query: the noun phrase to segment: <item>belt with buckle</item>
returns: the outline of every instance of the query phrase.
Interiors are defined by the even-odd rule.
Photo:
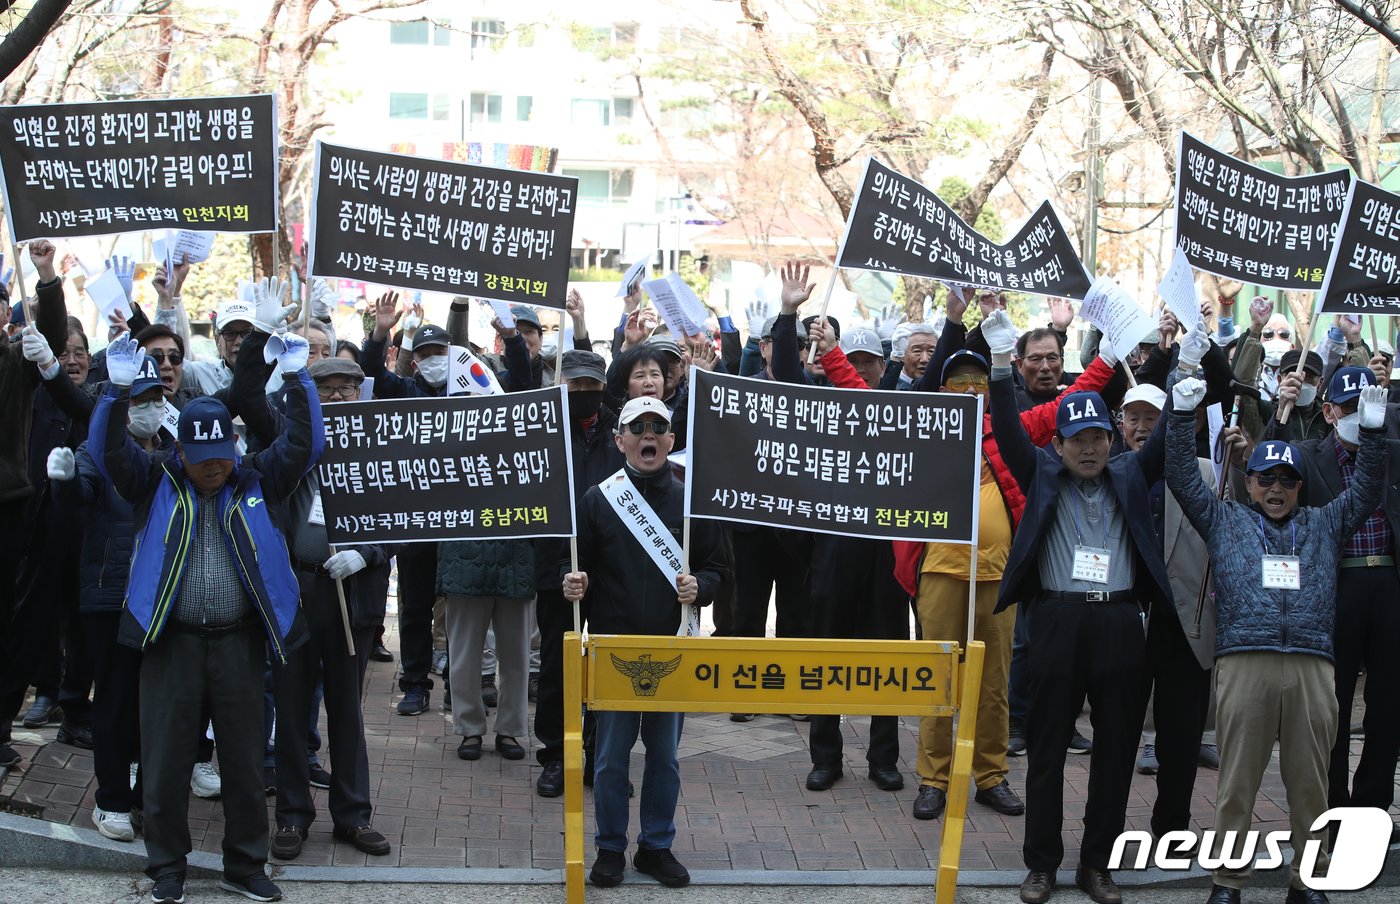
[[[236,622],[217,625],[207,625],[187,623],[176,620],[171,623],[171,627],[178,632],[204,637],[212,637],[219,636],[250,628],[257,624],[257,618],[253,615]]]
[[[329,572],[322,563],[317,563],[297,558],[294,561],[297,568],[310,573],[322,576],[329,576]]]
[[[1392,567],[1396,564],[1394,557],[1389,555],[1373,555],[1371,556],[1344,558],[1340,560],[1339,567],[1344,568]]]
[[[1135,602],[1136,594],[1131,590],[1119,590],[1117,591],[1078,591],[1074,592],[1052,591],[1046,591],[1043,596],[1044,601],[1055,602],[1078,603],[1116,603]]]

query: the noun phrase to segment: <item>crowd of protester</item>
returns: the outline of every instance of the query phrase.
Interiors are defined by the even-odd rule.
[[[0,615],[4,624],[0,767],[20,764],[10,727],[59,723],[57,743],[93,750],[96,830],[118,842],[144,835],[154,902],[184,901],[190,795],[223,798],[223,887],[259,902],[279,899],[266,862],[295,860],[317,815],[311,787],[325,788],[333,836],[370,856],[390,853],[390,841],[374,828],[361,701],[368,661],[394,662],[385,642],[386,601],[396,578],[399,716],[430,713],[439,681],[461,760],[536,758],[539,796],[564,793],[563,639],[576,607],[593,632],[674,635],[689,605],[709,606],[716,635],[762,638],[771,617],[779,637],[909,639],[967,637],[968,597],[975,599],[971,636],[987,644],[971,770],[978,805],[1025,822],[1023,902],[1048,900],[1064,853],[1066,755],[1088,755],[1091,769],[1075,883],[1098,904],[1122,900],[1108,863],[1125,823],[1132,771],[1156,776],[1152,835],[1188,829],[1198,768],[1219,769],[1215,828],[1247,833],[1263,769],[1277,741],[1295,848],[1327,836],[1312,825],[1328,806],[1391,807],[1400,740],[1400,665],[1389,651],[1400,627],[1393,587],[1400,513],[1400,415],[1387,403],[1393,352],[1366,347],[1357,324],[1344,318],[1304,349],[1268,300],[1203,302],[1201,323],[1185,331],[1169,311],[1122,363],[1090,328],[1077,375],[1064,369],[1074,305],[1053,299],[1048,324],[1017,331],[1000,293],[950,287],[938,321],[910,323],[893,306],[843,332],[835,318],[798,315],[813,293],[805,266],[785,265],[778,307],[750,303],[746,330],[720,315],[715,336],[671,336],[631,285],[607,357],[595,353],[576,292],[567,300],[574,346],[560,351],[535,310],[517,304],[484,346],[467,333],[471,301],[455,298],[441,327],[390,291],[370,303],[363,345],[336,340],[331,290],[315,280],[304,312],[275,277],[230,290],[212,317],[217,356],[197,358],[181,292],[189,264],[155,271],[156,309],[112,317],[101,353],[68,312],[51,242],[29,244],[35,295],[14,304],[0,351],[0,516],[12,541],[0,545]],[[679,544],[682,530],[681,476],[668,457],[686,447],[690,366],[778,383],[980,395],[984,408],[976,569],[967,545],[883,541],[705,520],[692,526],[689,571],[674,579],[653,567],[607,503],[607,487],[626,481]],[[493,366],[507,393],[565,384],[578,517],[577,562],[562,539],[337,546],[328,544],[314,466],[323,448],[322,405],[446,395],[451,346],[470,346]],[[585,783],[592,786],[597,827],[593,883],[614,886],[626,876],[630,753],[639,736],[646,750],[634,868],[674,887],[690,881],[673,852],[681,713],[587,713]],[[897,719],[871,717],[866,775],[883,792],[903,791],[902,754],[916,764],[909,816],[934,821],[946,810],[953,751],[952,718],[923,718],[915,750],[901,752]],[[846,778],[840,717],[791,715],[810,724],[808,790],[823,791]],[[1239,902],[1249,866],[1216,869],[1209,904]],[[1366,714],[1360,766],[1350,769],[1350,712],[1364,670]],[[1302,884],[1294,858],[1289,904],[1327,900]],[[1029,757],[1024,789],[1011,786],[1008,757]],[[112,261],[130,296],[133,267]],[[1075,728],[1087,701],[1092,738]]]

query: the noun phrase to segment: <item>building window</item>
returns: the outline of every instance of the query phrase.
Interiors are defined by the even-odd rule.
[[[532,113],[533,101],[532,96],[518,96],[516,99],[516,121],[521,122],[530,122]]]
[[[479,93],[471,93],[470,124],[478,124],[501,123],[502,97],[499,95]]]
[[[445,121],[449,119],[450,115],[450,108],[451,100],[449,96],[445,94],[434,94],[432,100],[432,119],[435,121]]]
[[[393,119],[428,119],[428,95],[424,93],[391,93],[389,97],[390,102],[389,117]]]
[[[579,206],[585,208],[597,208],[625,206],[630,202],[633,189],[633,171],[629,169],[613,170],[578,170],[565,168],[563,175],[577,177],[579,181],[578,194]]]
[[[435,21],[433,27],[433,44],[436,46],[450,46],[451,42],[451,24],[450,20],[443,20],[441,21]]]
[[[634,105],[634,98],[613,98],[612,124],[618,126],[630,126],[632,122]]]
[[[430,29],[428,20],[419,20],[404,22],[390,22],[389,36],[391,44],[414,45],[427,45],[429,41],[429,33]]]
[[[476,58],[484,54],[488,54],[500,48],[503,42],[506,33],[503,21],[495,19],[472,19],[471,30],[471,47],[472,57]]]
[[[611,119],[610,109],[611,105],[609,99],[572,99],[571,104],[571,123],[576,126],[593,127],[604,127],[610,125]]]
[[[631,46],[636,44],[638,27],[637,23],[619,23],[612,26],[612,42],[615,47]]]

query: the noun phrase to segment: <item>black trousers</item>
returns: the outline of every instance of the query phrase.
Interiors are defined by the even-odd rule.
[[[432,631],[433,605],[436,597],[437,565],[437,543],[407,543],[401,545],[397,554],[398,572],[398,611],[400,639],[400,690],[405,692],[413,688],[431,689],[434,685],[430,675],[432,656]]]
[[[211,637],[189,632],[170,619],[157,642],[143,656],[140,679],[140,721],[148,877],[155,878],[172,873],[184,875],[191,846],[188,823],[189,785],[207,715],[212,718],[218,744],[224,817],[223,873],[237,880],[263,871],[268,855],[268,824],[262,771],[263,749],[263,675],[267,642],[265,632],[257,621]]]
[[[1094,737],[1079,863],[1106,870],[1115,839],[1124,829],[1126,808],[1146,704],[1147,688],[1146,641],[1140,607],[1132,603],[1068,603],[1037,600],[1028,610],[1030,637],[1029,681],[1031,700],[1027,726],[1028,765],[1023,856],[1029,870],[1054,872],[1063,861],[1063,782],[1067,747],[1086,696],[1090,703]]]
[[[563,655],[562,641],[565,633],[573,629],[572,604],[565,599],[560,590],[538,590],[536,597],[536,619],[541,638],[539,671],[534,730],[540,746],[535,756],[540,764],[563,761],[564,728]],[[589,607],[586,598],[580,605],[581,625],[587,626]],[[592,735],[592,713],[586,715],[585,734]]]
[[[784,542],[775,528],[759,527],[752,530],[735,530],[733,535],[736,590],[732,626],[733,637],[761,637],[765,635],[769,602],[776,584],[776,635],[780,637],[804,637],[804,621],[808,607],[808,558],[792,544]]]
[[[889,542],[818,534],[813,539],[810,573],[810,636],[824,638],[873,639],[909,639],[910,609],[907,594],[894,579],[893,549]],[[810,721],[809,746],[813,765],[840,766],[843,747],[839,716],[813,716]],[[872,767],[896,768],[899,757],[898,716],[872,716],[867,761]]]
[[[1163,605],[1150,619],[1147,641],[1148,664],[1150,669],[1153,716],[1156,733],[1155,748],[1160,767],[1156,776],[1157,794],[1151,822],[1152,833],[1159,838],[1168,831],[1186,830],[1190,827],[1191,803],[1198,766],[1199,750],[1209,708],[1212,671],[1201,667],[1188,642],[1177,612]]]
[[[22,605],[20,578],[27,544],[24,537],[7,534],[6,542],[0,542],[0,745],[11,741],[11,723],[18,716],[32,679],[41,668],[47,638],[57,636],[58,618],[46,606]],[[0,525],[21,534],[29,530],[27,499],[0,503]]]
[[[1396,639],[1400,637],[1400,611],[1394,587],[1395,566],[1341,569],[1338,576],[1334,640],[1336,690],[1339,706],[1338,732],[1329,767],[1328,807],[1343,806],[1389,808],[1394,798],[1394,784],[1400,745],[1400,657],[1396,650]],[[1359,669],[1364,666],[1366,671],[1364,728],[1366,734],[1355,776],[1349,776],[1350,720]]]
[[[308,714],[318,681],[323,685],[332,780],[329,791],[329,808],[333,825],[348,830],[371,823],[372,812],[361,700],[363,681],[374,632],[373,625],[352,627],[355,655],[348,653],[335,583],[330,577],[296,569],[309,636],[305,643],[289,654],[286,667],[272,669],[277,716],[275,745],[277,782],[276,825],[309,828],[315,819],[316,810],[310,787],[308,757]]]
[[[98,785],[95,795],[96,806],[107,811],[128,813],[139,806],[142,798],[142,778],[139,771],[136,789],[130,787],[129,764],[140,761],[140,712],[139,708],[141,653],[117,642],[117,634],[122,613],[118,610],[82,613],[79,620],[94,686],[92,715],[94,772]]]

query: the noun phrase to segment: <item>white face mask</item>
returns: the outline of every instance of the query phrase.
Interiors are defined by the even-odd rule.
[[[1300,389],[1297,404],[1300,407],[1307,407],[1313,404],[1317,395],[1317,386],[1309,384],[1304,384]]]
[[[142,409],[129,409],[129,432],[138,439],[145,440],[154,436],[159,429],[165,414],[165,404],[163,400],[158,403]]]
[[[1335,429],[1338,436],[1343,442],[1352,445],[1359,445],[1359,429],[1360,417],[1359,412],[1354,412],[1343,417],[1335,423]]]
[[[418,372],[428,384],[436,388],[445,385],[448,377],[449,360],[447,355],[437,355],[417,361]]]

